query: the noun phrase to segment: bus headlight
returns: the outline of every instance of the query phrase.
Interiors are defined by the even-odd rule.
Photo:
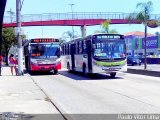
[[[36,60],[35,59],[31,59],[31,63],[34,64],[38,64]]]

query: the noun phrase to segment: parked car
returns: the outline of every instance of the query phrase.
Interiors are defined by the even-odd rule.
[[[139,58],[132,56],[134,57],[127,57],[127,65],[133,65],[131,66],[137,65],[141,65],[142,62],[141,61]]]

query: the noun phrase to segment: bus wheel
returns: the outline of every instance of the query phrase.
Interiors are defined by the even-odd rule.
[[[54,70],[54,74],[58,74],[58,70]]]
[[[112,72],[114,73],[110,73],[110,75],[113,79],[116,75],[116,72]]]
[[[83,65],[83,75],[86,76],[87,76],[87,70],[85,65]]]

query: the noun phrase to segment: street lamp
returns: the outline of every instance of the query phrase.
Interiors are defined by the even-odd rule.
[[[69,4],[71,7],[72,17],[72,21],[73,19],[73,5],[75,4]],[[74,41],[74,27],[72,25],[72,33],[73,37],[72,37]]]

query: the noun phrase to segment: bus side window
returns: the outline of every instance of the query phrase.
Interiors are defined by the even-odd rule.
[[[82,54],[82,41],[80,41],[79,44],[79,54]]]
[[[65,55],[65,45],[63,45],[63,55]]]
[[[84,51],[83,46],[84,48],[83,42],[84,41],[81,42],[82,48],[81,54],[83,54]]]
[[[62,45],[62,55],[64,55],[64,47]]]
[[[68,44],[68,54],[70,55],[71,54],[70,50],[70,46],[72,45]]]
[[[79,54],[79,42],[76,42],[76,54]]]
[[[66,55],[68,55],[68,43],[66,46]]]
[[[77,54],[79,54],[79,49],[80,45],[79,47],[79,42],[77,42],[77,47],[78,45],[77,50]]]
[[[64,45],[64,53],[66,56],[66,45]]]
[[[83,54],[86,54],[86,41],[83,41]]]

